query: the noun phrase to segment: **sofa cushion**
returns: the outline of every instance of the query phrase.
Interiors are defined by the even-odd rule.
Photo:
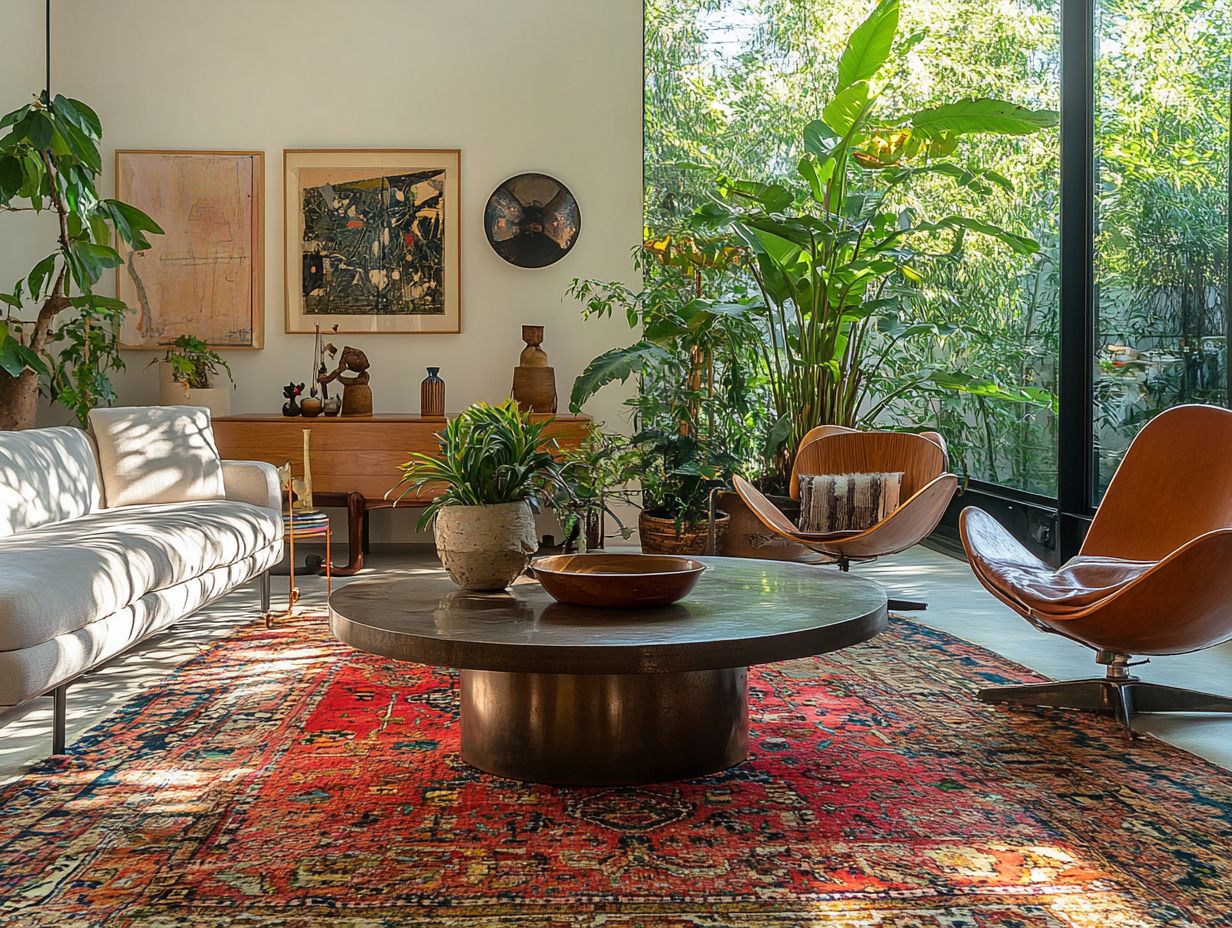
[[[222,466],[212,431],[209,411],[205,408],[186,406],[150,406],[94,409],[89,414],[89,423],[97,446],[106,506],[113,508],[136,505],[222,498],[225,494]]]
[[[128,606],[150,592],[164,589],[217,568],[243,559],[280,541],[282,530],[279,512],[235,501],[221,500],[125,507],[121,510],[102,510],[71,521],[45,525],[0,540],[0,651],[27,647],[83,627]]]
[[[88,434],[79,428],[59,427],[14,432],[0,431],[0,538],[42,525],[76,518],[98,509],[101,504],[101,488],[93,444]]]

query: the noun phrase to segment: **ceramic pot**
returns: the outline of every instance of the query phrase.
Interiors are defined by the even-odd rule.
[[[421,416],[428,418],[443,418],[445,413],[445,381],[439,377],[439,367],[427,367],[427,376],[421,383]]]
[[[768,530],[734,491],[722,491],[717,494],[716,504],[730,515],[730,521],[724,544],[718,547],[719,552],[724,556],[813,563],[824,562],[827,558],[799,544],[776,535]],[[798,516],[799,502],[788,496],[769,496],[770,500],[794,522]]]
[[[638,527],[642,552],[650,554],[706,555],[709,541],[709,526],[706,520],[678,525],[676,521],[665,513],[644,511],[639,516]],[[719,511],[715,519],[716,549],[722,551],[731,518],[726,512]]]
[[[208,408],[213,418],[229,415],[231,410],[231,395],[232,389],[230,384],[199,389],[188,387],[171,379],[171,366],[164,361],[160,361],[159,366],[160,381],[159,386],[159,404],[164,405],[186,405]]]
[[[534,516],[528,501],[484,506],[446,506],[440,509],[435,519],[435,536],[437,553],[444,567],[457,585],[469,591],[492,591],[505,589],[525,570],[538,546]]]

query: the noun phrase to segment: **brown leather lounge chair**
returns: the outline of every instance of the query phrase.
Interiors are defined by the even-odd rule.
[[[791,497],[799,499],[799,474],[903,473],[900,506],[876,524],[862,531],[823,534],[803,532],[760,492],[740,476],[734,477],[734,487],[744,502],[769,531],[833,558],[840,570],[847,571],[853,561],[869,560],[907,550],[925,538],[938,524],[957,488],[957,476],[946,472],[947,458],[944,439],[937,433],[866,432],[828,424],[810,430],[801,441],[793,465],[790,487]],[[927,608],[924,603],[890,599],[891,609],[914,610]]]
[[[1232,699],[1143,681],[1127,672],[1133,655],[1171,655],[1207,648],[1232,638],[1232,410],[1193,405],[1174,408],[1158,415],[1136,437],[1115,474],[1078,555],[1056,571],[1032,556],[985,512],[970,507],[961,514],[962,539],[976,577],[996,597],[1042,631],[1063,635],[1094,649],[1096,662],[1106,666],[1106,676],[1087,680],[982,689],[980,699],[1027,705],[1109,711],[1128,729],[1134,712],[1232,712]]]

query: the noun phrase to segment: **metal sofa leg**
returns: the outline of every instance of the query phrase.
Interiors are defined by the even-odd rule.
[[[266,569],[259,577],[260,601],[260,607],[263,615],[268,616],[271,606],[271,577],[270,570]]]
[[[68,684],[64,683],[52,690],[53,702],[52,747],[52,755],[58,755],[65,753],[66,743],[66,709]]]

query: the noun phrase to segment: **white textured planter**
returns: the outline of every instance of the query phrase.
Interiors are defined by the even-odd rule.
[[[438,511],[435,522],[435,539],[438,556],[454,582],[464,589],[475,591],[505,590],[524,570],[538,546],[534,515],[528,502],[484,506],[446,506]]]
[[[170,365],[163,361],[159,361],[160,382],[159,387],[159,401],[161,405],[186,405],[204,407],[210,410],[212,418],[229,415],[231,408],[231,385],[197,389],[187,387],[172,380]]]

